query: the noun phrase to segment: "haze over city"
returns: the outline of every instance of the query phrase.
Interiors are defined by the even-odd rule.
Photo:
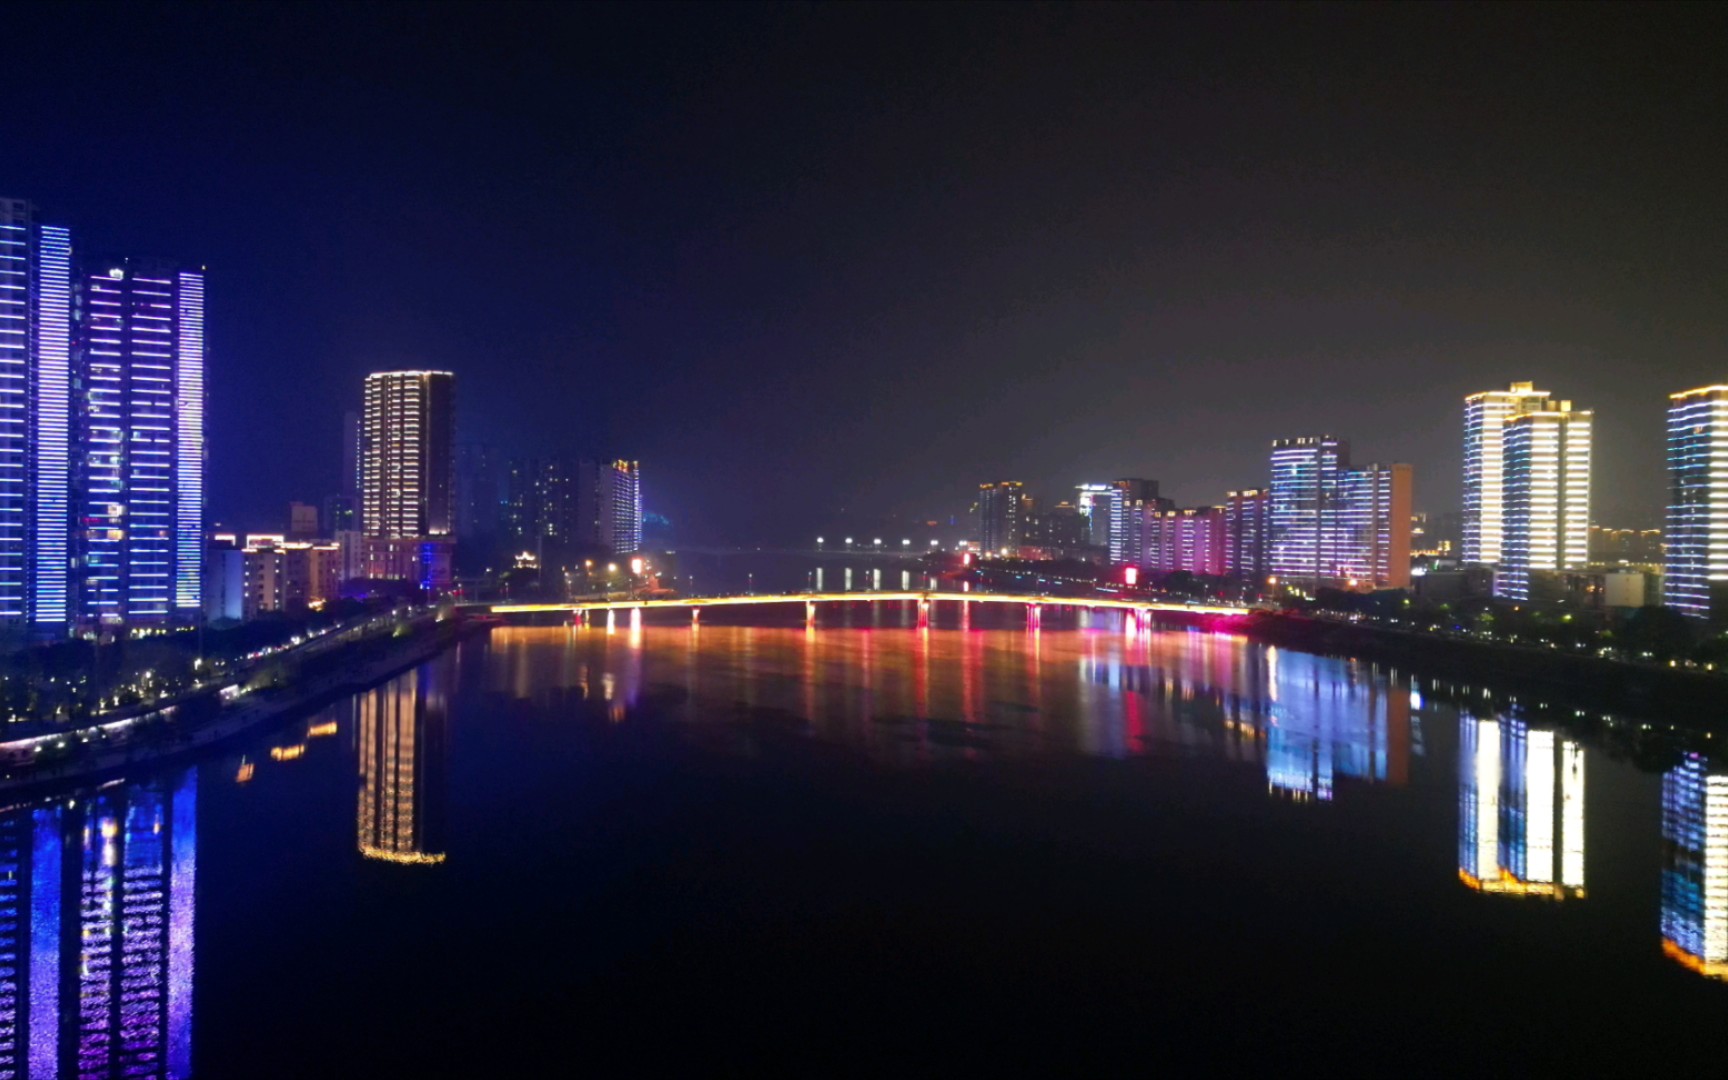
[[[1353,9],[1242,7],[700,7],[662,21],[623,8],[357,5],[254,5],[59,5],[14,11],[0,90],[19,106],[0,117],[0,178],[82,233],[210,268],[210,508],[219,521],[270,523],[286,498],[320,498],[338,467],[338,419],[367,371],[399,366],[453,369],[462,382],[460,434],[523,452],[623,454],[649,462],[648,509],[674,517],[684,538],[752,541],[796,535],[835,510],[963,515],[977,481],[1012,477],[1053,494],[1094,477],[1155,476],[1183,504],[1263,481],[1270,438],[1326,431],[1348,436],[1360,454],[1415,464],[1418,509],[1456,507],[1462,395],[1519,378],[1558,388],[1598,413],[1595,515],[1611,525],[1658,524],[1664,395],[1720,375],[1727,151],[1718,137],[1720,15],[1666,9],[1414,8],[1392,23]]]

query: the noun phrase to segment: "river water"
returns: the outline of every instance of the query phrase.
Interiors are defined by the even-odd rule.
[[[1196,631],[1131,632],[1117,617],[1065,616],[1032,633],[1003,613],[919,631],[894,607],[803,624],[503,627],[357,698],[203,760],[0,814],[1,1076],[526,1076],[682,1064],[709,1072],[791,1065],[821,1072],[997,1066],[1083,1071],[1238,1067],[1447,1072],[1569,1065],[1594,1074],[1690,1063],[1720,1071],[1728,1001],[1728,838],[1728,771],[1683,754],[1645,771],[1531,708],[1397,672]]]

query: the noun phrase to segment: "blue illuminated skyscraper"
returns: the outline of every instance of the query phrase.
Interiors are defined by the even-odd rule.
[[[0,198],[0,624],[17,630],[29,626],[52,630],[63,628],[69,618],[68,579],[72,553],[70,549],[72,244],[67,228],[39,223],[34,205],[22,200]]]
[[[1705,618],[1724,614],[1717,606],[1728,583],[1728,386],[1708,386],[1671,395],[1668,416],[1667,446],[1669,494],[1665,532],[1666,562],[1663,580],[1664,603],[1689,615]]]
[[[201,606],[204,499],[204,276],[161,260],[125,259],[86,263],[76,278],[72,359],[79,378],[75,405],[77,416],[76,526],[80,561],[76,618],[85,623],[157,623],[197,616]]]

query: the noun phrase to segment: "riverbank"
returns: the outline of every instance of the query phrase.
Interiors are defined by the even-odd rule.
[[[70,729],[49,742],[0,763],[0,793],[12,797],[64,785],[110,779],[140,765],[154,766],[216,746],[276,723],[303,715],[381,683],[432,658],[464,638],[486,632],[486,625],[455,619],[425,619],[400,624],[397,635],[363,639],[285,674],[279,684],[238,694],[220,702],[212,695],[213,710],[202,714],[193,711],[160,717],[141,727],[116,730],[113,724]]]
[[[1582,653],[1459,639],[1368,624],[1319,619],[1287,613],[1267,613],[1239,620],[1240,631],[1254,640],[1324,654],[1355,657],[1493,690],[1531,694],[1598,713],[1611,712],[1663,717],[1686,714],[1689,723],[1697,724],[1699,715],[1728,709],[1728,680],[1717,674],[1686,668],[1639,664]]]

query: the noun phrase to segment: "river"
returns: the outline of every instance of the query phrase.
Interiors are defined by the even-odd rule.
[[[364,694],[219,755],[0,813],[0,934],[12,963],[0,986],[0,1069],[28,1076],[519,1076],[679,1064],[705,1071],[1008,1068],[1305,1067],[1355,1072],[1719,1066],[1728,965],[1728,770],[1685,753],[1641,769],[1533,707],[1346,659],[1322,658],[1198,630],[1133,633],[1116,616],[1066,616],[1031,634],[1005,614],[918,631],[895,609],[826,618],[825,624],[502,627]]]

